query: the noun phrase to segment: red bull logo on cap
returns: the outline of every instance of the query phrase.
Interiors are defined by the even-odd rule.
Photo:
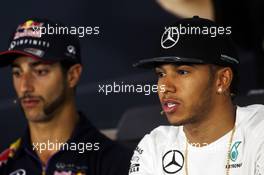
[[[41,29],[44,24],[44,23],[37,22],[32,20],[29,20],[24,23],[18,26],[14,37],[14,40],[22,37],[29,37],[40,38],[41,36]]]
[[[36,22],[32,20],[29,20],[24,23],[18,26],[18,30],[23,29],[25,30],[36,27],[40,27],[44,24],[42,23]]]

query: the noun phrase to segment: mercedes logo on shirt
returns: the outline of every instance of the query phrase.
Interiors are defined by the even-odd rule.
[[[161,44],[162,48],[167,49],[171,48],[172,47],[177,43],[179,39],[179,35],[178,28],[176,27],[169,27],[167,28],[166,28],[161,38]]]
[[[11,173],[9,174],[11,175],[26,175],[26,171],[23,169],[19,169],[15,171]]]
[[[163,155],[162,162],[162,164],[164,172],[169,173],[167,174],[172,174],[176,173],[182,169],[184,164],[184,157],[182,153],[180,151],[176,150],[171,150],[167,152]]]

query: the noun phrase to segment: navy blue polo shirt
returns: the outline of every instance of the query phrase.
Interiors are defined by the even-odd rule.
[[[65,145],[49,159],[47,165],[43,166],[40,160],[34,149],[39,149],[40,145],[31,143],[29,130],[26,131],[23,137],[0,155],[0,175],[18,174],[21,175],[127,175],[130,163],[130,159],[132,155],[132,151],[109,139],[99,132],[88,120],[81,112],[80,114],[80,120],[76,126],[71,138],[67,141]],[[49,148],[56,148],[57,145],[53,143]]]

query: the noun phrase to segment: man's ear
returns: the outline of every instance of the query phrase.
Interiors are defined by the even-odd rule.
[[[233,79],[233,72],[231,68],[229,67],[223,67],[225,68],[221,68],[217,70],[217,82],[216,86],[217,90],[216,88],[217,93],[221,94],[230,90],[230,86]]]
[[[72,66],[71,66],[67,73],[67,80],[69,87],[73,88],[77,86],[78,82],[79,82],[82,71],[82,69],[83,69],[81,64],[76,64]]]

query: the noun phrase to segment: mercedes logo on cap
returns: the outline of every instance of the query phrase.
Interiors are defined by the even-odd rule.
[[[163,155],[162,162],[163,169],[166,173],[171,174],[177,173],[179,171],[183,168],[184,162],[184,157],[182,153],[180,151],[176,150],[170,150]]]
[[[178,42],[179,38],[179,32],[177,27],[170,27],[166,28],[161,38],[161,44],[162,48],[167,49],[171,48],[172,47]]]

